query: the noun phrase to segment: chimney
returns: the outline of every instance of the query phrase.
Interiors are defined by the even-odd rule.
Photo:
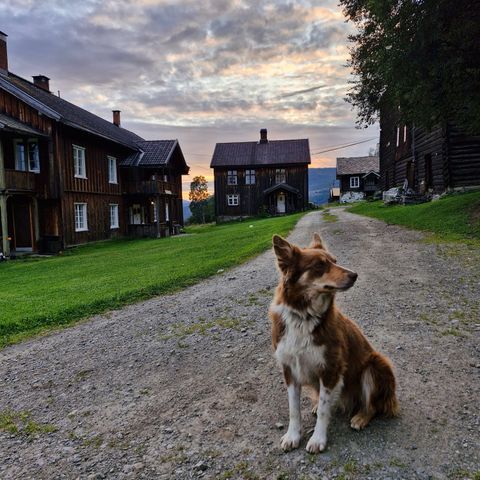
[[[260,142],[258,142],[262,144],[264,143],[268,143],[267,134],[267,129],[264,128],[260,130]]]
[[[119,110],[113,110],[113,124],[117,126],[118,127],[122,126],[121,125],[120,115],[121,111]]]
[[[0,31],[0,73],[4,74],[8,72],[8,65],[7,44],[7,34],[4,33]]]
[[[37,76],[33,76],[33,81],[34,85],[48,92],[50,92],[49,85],[49,78],[43,75],[35,75]]]

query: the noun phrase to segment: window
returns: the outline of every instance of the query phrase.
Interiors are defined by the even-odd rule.
[[[74,171],[74,176],[78,178],[86,178],[85,152],[85,148],[79,146],[73,145],[73,149]]]
[[[227,184],[230,185],[237,185],[237,171],[235,170],[229,170],[227,173]]]
[[[231,194],[227,195],[227,205],[230,206],[238,206],[239,204],[239,195],[237,194]]]
[[[359,177],[350,177],[350,188],[359,188]]]
[[[403,142],[405,143],[407,140],[407,127],[405,124],[403,131]]]
[[[110,227],[111,229],[115,229],[119,228],[118,204],[111,204],[109,205],[110,217]]]
[[[77,232],[84,231],[88,231],[87,216],[87,203],[74,203],[75,221],[75,231]]]
[[[115,157],[107,156],[108,161],[109,181],[109,183],[116,184],[118,183],[117,176],[117,162]]]
[[[400,141],[400,127],[397,127],[396,132],[396,147],[399,147]]]
[[[285,183],[286,181],[286,176],[285,169],[276,169],[276,183]]]
[[[170,221],[169,208],[169,206],[168,199],[165,204],[165,221],[168,222]]]
[[[36,173],[40,173],[40,162],[38,141],[34,139],[25,140],[19,139],[14,141],[15,147],[15,169],[19,171],[28,171]]]
[[[254,185],[256,181],[255,174],[255,170],[252,169],[250,170],[247,169],[245,175],[245,181],[246,185]]]

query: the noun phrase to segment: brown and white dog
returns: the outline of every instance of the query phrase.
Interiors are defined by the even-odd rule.
[[[395,379],[389,359],[374,350],[357,325],[339,311],[334,302],[336,292],[346,290],[353,286],[358,274],[336,264],[336,260],[325,248],[319,235],[315,233],[311,245],[307,248],[298,248],[276,234],[273,238],[273,245],[280,273],[280,280],[269,313],[272,324],[272,339],[276,357],[283,370],[288,392],[290,420],[288,430],[281,440],[281,447],[286,451],[299,446],[301,435],[300,395],[302,386],[308,387],[317,417],[315,430],[306,447],[308,452],[314,453],[324,451],[327,443],[327,429],[331,410],[337,399],[341,399],[345,408],[353,413],[351,427],[358,430],[364,428],[375,415],[395,416],[399,411],[395,391]]]

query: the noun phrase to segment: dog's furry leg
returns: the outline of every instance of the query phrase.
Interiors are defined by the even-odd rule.
[[[341,378],[332,389],[327,389],[320,379],[320,392],[317,413],[317,419],[315,429],[313,434],[306,446],[306,450],[311,453],[317,453],[325,450],[327,442],[327,430],[331,411],[340,393],[343,386],[343,379]]]
[[[301,439],[301,405],[300,401],[301,391],[301,386],[294,382],[290,382],[287,387],[289,404],[289,426],[286,433],[281,440],[281,447],[285,452],[298,447]]]
[[[319,400],[319,393],[318,389],[316,389],[312,386],[308,385],[306,386],[305,386],[304,390],[311,402],[312,408],[312,415],[317,415],[318,406]]]

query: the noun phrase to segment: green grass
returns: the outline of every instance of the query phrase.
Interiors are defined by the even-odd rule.
[[[158,239],[125,240],[111,241],[88,245],[70,250],[61,256],[44,259],[31,259],[11,261],[0,264],[0,283],[2,290],[0,297],[0,346],[15,342],[33,334],[54,328],[91,315],[191,285],[202,279],[247,260],[270,247],[272,234],[286,235],[294,226],[302,214],[255,220],[219,225],[194,226],[187,229],[189,235]]]
[[[57,431],[57,427],[50,424],[41,424],[32,419],[30,412],[22,411],[5,410],[0,412],[0,431],[4,431],[13,435],[23,435],[31,438],[43,434],[48,434]]]
[[[380,201],[359,203],[349,208],[349,212],[381,219],[388,223],[402,225],[410,228],[434,233],[440,241],[460,241],[480,245],[480,190],[467,193],[448,195],[436,201],[415,205],[404,206],[398,205],[385,205]]]

